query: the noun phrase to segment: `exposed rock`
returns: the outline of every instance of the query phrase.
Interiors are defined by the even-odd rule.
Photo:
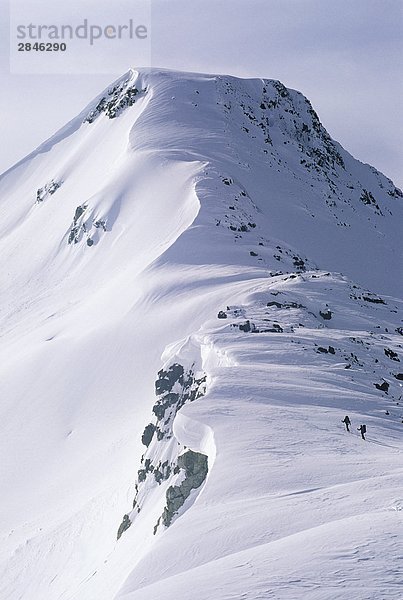
[[[142,437],[142,443],[147,447],[149,446],[156,430],[156,426],[154,424],[150,423],[145,428]]]
[[[392,360],[398,362],[400,362],[400,360],[397,353],[392,350],[388,348],[385,348],[384,351],[385,355]]]
[[[319,312],[320,316],[325,320],[330,320],[332,317],[332,313],[328,308],[327,310]]]
[[[180,394],[176,393],[169,392],[164,394],[163,400],[156,403],[153,407],[153,411],[159,420],[163,418],[168,407],[178,404],[179,396]]]
[[[118,529],[117,536],[117,540],[119,540],[122,534],[130,527],[132,523],[131,522],[128,514],[125,514],[121,523]]]
[[[157,396],[162,394],[171,390],[175,382],[180,382],[178,383],[183,384],[183,378],[184,370],[183,366],[175,363],[176,364],[171,365],[167,371],[161,370],[158,373],[158,378],[155,384],[155,391]]]
[[[60,187],[62,182],[54,181],[53,178],[50,182],[46,183],[44,187],[37,190],[36,197],[36,203],[40,203],[44,201],[47,195],[53,195]]]
[[[269,307],[274,306],[278,308],[282,308],[284,306],[280,303],[275,301],[270,301],[272,302],[268,302],[266,306]]]
[[[293,302],[280,303],[275,301],[270,301],[272,302],[268,302],[266,306],[269,307],[274,306],[278,308],[290,309],[291,308],[297,309],[304,308],[301,304]]]
[[[241,331],[248,332],[253,331],[251,330],[256,328],[255,327],[252,323],[252,326],[250,322],[248,319],[245,323],[241,324],[239,324],[239,328]]]
[[[145,481],[147,476],[147,472],[146,469],[140,469],[138,472],[138,482],[140,483]]]
[[[185,373],[183,366],[178,364],[172,364],[167,371],[161,370],[158,374],[159,377],[155,385],[156,393],[159,398],[153,407],[153,411],[159,422],[157,425],[157,438],[161,440],[164,434],[160,437],[159,430],[167,431],[167,435],[171,435],[168,431],[173,419],[182,406],[187,402],[192,402],[196,399],[204,394],[204,385],[206,380],[206,376],[197,379],[191,369]],[[178,386],[178,391],[171,391],[176,383]]]
[[[162,481],[166,480],[170,477],[172,470],[173,470],[171,465],[169,463],[167,459],[163,464],[159,463],[157,467],[155,469],[152,464],[149,469],[152,470],[155,480],[160,485]]]
[[[142,435],[142,442],[148,449],[141,459],[142,468],[138,470],[135,488],[136,492],[132,507],[140,511],[146,489],[143,484],[147,481],[147,486],[152,484],[152,479],[159,485],[170,478],[173,474],[177,475],[183,468],[187,474],[188,482],[181,481],[181,489],[182,505],[188,494],[188,490],[199,486],[202,480],[199,481],[201,467],[197,465],[203,460],[197,458],[197,453],[192,457],[177,462],[171,459],[163,461],[159,460],[164,454],[164,447],[159,444],[154,444],[150,447],[151,442],[156,438],[158,442],[170,440],[173,436],[173,425],[176,414],[186,402],[192,402],[205,394],[206,374],[196,377],[192,367],[186,371],[180,363],[174,363],[166,369],[161,369],[158,373],[158,378],[155,384],[155,391],[158,398],[153,408],[153,412],[157,419],[156,423],[150,423],[146,426]],[[154,534],[158,526],[158,522],[154,530]]]
[[[365,295],[367,296],[362,296],[362,299],[367,302],[378,304],[386,304],[384,300],[381,298],[377,297],[373,295],[369,296],[370,295]]]
[[[95,220],[93,224],[95,228],[102,228],[105,233],[107,230],[106,225],[106,221],[104,220]]]
[[[389,384],[385,381],[381,384],[375,383],[374,386],[379,390],[387,393],[389,389]]]
[[[221,310],[220,312],[219,310],[218,317],[220,319],[226,319],[227,317],[227,316],[226,312],[225,312]]]
[[[75,213],[73,219],[73,221],[68,238],[68,244],[72,244],[72,243],[76,244],[80,239],[81,233],[86,231],[85,224],[80,222],[88,206],[84,204],[76,207]]]
[[[83,121],[91,124],[103,112],[107,117],[111,119],[115,118],[128,107],[132,106],[135,102],[135,98],[141,93],[146,93],[146,89],[140,91],[134,86],[127,86],[127,81],[109,89],[107,95],[101,98],[96,106]]]
[[[363,203],[367,205],[372,205],[370,204],[376,205],[376,201],[372,193],[364,189],[363,190],[361,194],[360,199]]]
[[[325,348],[320,346],[317,348],[317,352],[320,353],[326,353],[335,354],[335,350],[334,347],[330,346],[327,347],[329,348]]]
[[[208,471],[208,459],[206,455],[188,450],[187,452],[178,457],[178,468],[185,470],[185,479],[177,486],[170,486],[166,493],[166,506],[162,515],[162,522],[167,528],[171,523],[173,518],[189,496],[192,490],[200,487],[206,478]]]
[[[298,256],[294,256],[293,259],[293,263],[296,268],[304,271],[306,270],[305,263],[305,261],[299,257]]]
[[[76,223],[77,221],[82,215],[85,211],[87,207],[88,206],[84,205],[82,206],[78,206],[75,211],[75,213],[73,219],[73,223]]]

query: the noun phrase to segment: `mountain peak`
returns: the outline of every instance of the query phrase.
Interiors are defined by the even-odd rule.
[[[3,554],[0,595],[12,600],[127,599],[241,597],[247,588],[253,597],[306,598],[307,590],[348,599],[359,565],[369,598],[384,590],[391,599],[399,584],[395,530],[401,460],[402,303],[401,252],[402,193],[381,172],[356,160],[329,135],[307,98],[276,80],[182,73],[156,69],[131,69],[102,91],[76,118],[0,178],[0,254],[3,260],[0,311],[2,410]],[[344,431],[346,413],[353,430]]]

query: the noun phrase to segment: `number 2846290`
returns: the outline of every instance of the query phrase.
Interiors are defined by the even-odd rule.
[[[62,51],[62,52],[66,51],[67,47],[66,43],[62,42],[62,43],[50,42],[46,43],[42,42],[42,43],[35,42],[35,43],[26,42],[18,43],[18,51],[25,52],[33,51],[38,52],[51,52]]]

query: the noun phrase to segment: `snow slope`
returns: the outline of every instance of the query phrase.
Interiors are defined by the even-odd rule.
[[[145,69],[128,72],[100,94],[78,117],[0,178],[0,249],[1,253],[0,362],[2,388],[0,600],[221,599],[347,599],[402,598],[401,542],[402,536],[402,276],[402,193],[383,174],[356,160],[329,137],[307,99],[278,82]],[[367,441],[361,440],[356,428],[363,422],[368,426]],[[341,421],[346,413],[354,423],[348,434]]]

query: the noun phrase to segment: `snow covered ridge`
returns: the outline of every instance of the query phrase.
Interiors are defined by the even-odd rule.
[[[131,70],[110,85],[74,119],[30,155],[0,177],[0,257],[0,364],[2,387],[0,476],[3,486],[0,532],[0,598],[10,600],[127,600],[239,598],[250,600],[350,599],[401,600],[401,579],[398,561],[402,522],[402,255],[403,194],[379,171],[352,158],[326,131],[307,98],[277,81],[143,69]],[[361,424],[368,426],[365,442],[357,431]],[[348,414],[353,424],[347,433],[342,420]]]

